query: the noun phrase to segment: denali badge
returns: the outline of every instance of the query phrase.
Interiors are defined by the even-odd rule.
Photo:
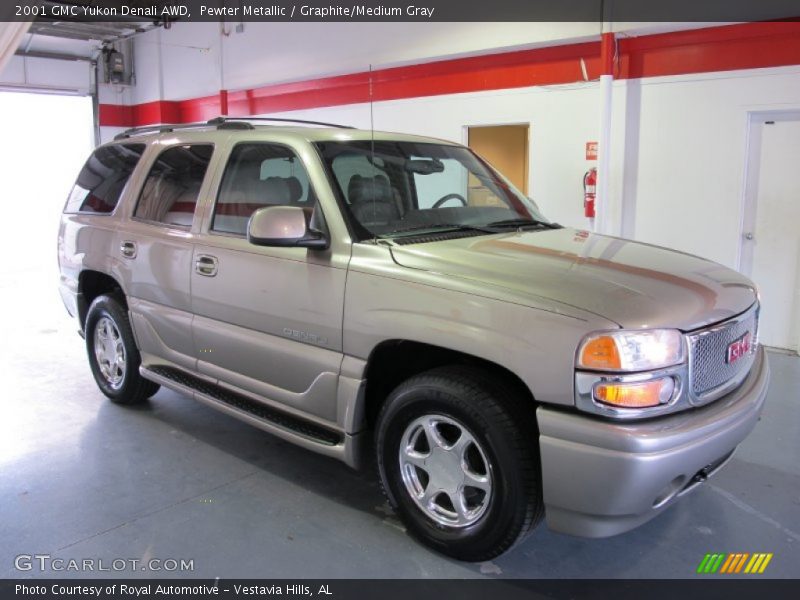
[[[327,337],[321,336],[303,331],[289,328],[284,328],[282,331],[285,336],[301,341],[321,345],[327,345],[328,341]]]
[[[750,332],[746,332],[745,334],[728,345],[727,349],[725,362],[728,364],[732,364],[750,351],[751,340],[751,336]]]

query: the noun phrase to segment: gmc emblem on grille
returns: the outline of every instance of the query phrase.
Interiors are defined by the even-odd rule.
[[[751,336],[750,332],[746,332],[745,334],[728,345],[726,355],[725,362],[728,364],[732,364],[744,356],[750,351],[751,341]]]

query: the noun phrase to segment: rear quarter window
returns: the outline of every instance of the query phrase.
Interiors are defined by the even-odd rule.
[[[81,170],[68,198],[64,211],[66,213],[83,213],[110,214],[114,210],[129,179],[145,150],[145,144],[127,144],[101,147],[94,151]]]

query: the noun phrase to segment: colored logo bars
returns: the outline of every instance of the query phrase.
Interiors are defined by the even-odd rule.
[[[773,553],[708,553],[704,557],[697,568],[697,574],[736,574],[740,573],[747,574],[760,574],[764,572],[773,556]]]

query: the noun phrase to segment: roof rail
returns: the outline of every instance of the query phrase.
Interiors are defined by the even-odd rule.
[[[355,129],[352,126],[309,120],[286,118],[254,117],[244,116],[246,117],[236,117],[220,116],[207,121],[208,125],[216,125],[221,127],[227,124],[234,126],[238,124],[245,124],[251,121],[260,122],[297,123],[295,124],[314,125],[345,129]]]
[[[184,124],[165,124],[136,127],[128,129],[118,134],[114,138],[115,141],[132,137],[132,136],[156,133],[167,133],[177,130],[201,128],[206,128],[210,125],[205,122],[195,122]]]
[[[193,129],[213,127],[220,129],[255,129],[249,121],[262,122],[293,123],[299,124],[314,125],[346,129],[354,129],[350,126],[316,121],[286,118],[250,117],[226,117],[220,116],[204,122],[197,122],[182,124],[165,124],[136,127],[125,130],[114,137],[114,141],[141,135],[159,133],[168,133],[176,130]]]

